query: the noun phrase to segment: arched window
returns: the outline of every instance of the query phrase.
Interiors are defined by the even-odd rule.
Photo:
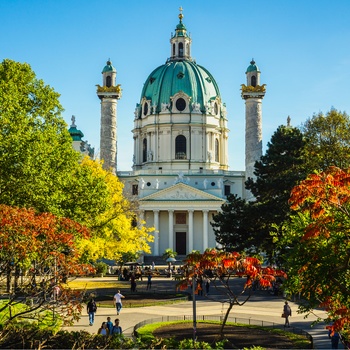
[[[256,76],[252,76],[251,79],[251,86],[255,87],[256,85]]]
[[[146,162],[147,160],[147,140],[145,137],[143,140],[143,162]]]
[[[185,159],[187,158],[186,153],[186,140],[185,136],[181,135],[180,135],[176,137],[175,142],[175,159]]]
[[[108,76],[106,78],[106,85],[107,87],[111,87],[111,78],[112,77]]]
[[[172,55],[175,56],[175,51],[176,53],[175,48],[175,44],[173,44],[173,51]]]
[[[215,139],[215,162],[219,162],[219,143],[218,139]]]
[[[148,104],[146,101],[143,106],[143,112],[144,116],[147,116],[148,112]]]
[[[183,57],[183,50],[184,52],[183,47],[183,43],[179,43],[179,57]]]

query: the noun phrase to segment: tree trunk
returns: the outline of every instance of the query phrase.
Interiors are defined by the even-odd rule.
[[[7,293],[11,293],[11,285],[12,273],[12,269],[10,264],[12,263],[8,262],[8,264],[6,274],[6,289]]]
[[[230,303],[223,320],[220,331],[220,337],[222,340],[224,333],[224,328],[226,324],[228,317],[234,304],[232,303]]]
[[[18,291],[18,285],[20,274],[20,270],[19,266],[16,266],[15,268],[14,283],[14,290],[15,292]]]

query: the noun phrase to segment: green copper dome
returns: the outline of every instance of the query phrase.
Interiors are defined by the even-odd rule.
[[[259,72],[259,68],[258,67],[255,63],[254,58],[250,63],[250,64],[247,69],[246,72],[246,73],[255,71]]]
[[[174,61],[170,60],[165,64],[160,66],[151,73],[147,79],[144,85],[141,96],[141,100],[144,98],[151,101],[151,105],[157,105],[157,112],[159,112],[162,104],[166,104],[171,103],[171,97],[180,92],[184,93],[191,97],[191,103],[199,103],[201,111],[204,112],[208,102],[220,96],[218,85],[212,75],[204,67],[197,65],[193,60]]]
[[[111,72],[116,72],[116,70],[113,66],[111,61],[109,60],[108,60],[106,65],[103,69],[102,73]]]
[[[70,134],[74,142],[75,141],[82,141],[83,136],[84,138],[84,133],[83,135],[82,131],[78,130],[75,125],[72,125],[69,129],[68,131]]]

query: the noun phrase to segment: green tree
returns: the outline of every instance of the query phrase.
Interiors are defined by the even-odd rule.
[[[304,161],[302,156],[305,143],[302,133],[298,128],[287,126],[279,126],[267,146],[266,154],[261,159],[255,163],[255,170],[256,180],[249,178],[246,183],[246,189],[250,190],[256,199],[251,203],[250,214],[250,218],[253,225],[251,231],[251,235],[256,237],[255,242],[259,248],[267,253],[270,258],[276,257],[276,250],[270,234],[273,225],[276,232],[280,234],[280,228],[290,215],[290,208],[288,202],[292,188],[301,180],[305,178]]]
[[[227,251],[241,251],[250,248],[255,245],[255,241],[252,241],[253,237],[249,234],[252,224],[248,214],[250,204],[236,195],[230,195],[227,199],[227,203],[223,204],[219,213],[213,217],[213,222],[211,222],[216,237],[216,241]]]
[[[61,114],[63,109],[59,101],[59,94],[36,77],[29,65],[5,59],[0,65],[0,203],[18,207],[33,208],[38,212],[49,212],[60,217],[67,217],[91,229],[91,240],[80,240],[81,257],[85,262],[103,257],[116,259],[126,252],[150,251],[148,243],[152,238],[141,224],[134,226],[135,212],[122,193],[123,184],[112,174],[103,170],[97,162],[82,159],[81,155],[72,149],[72,140]]]
[[[172,258],[176,258],[177,254],[177,252],[170,248],[166,248],[162,256],[165,259]]]
[[[213,225],[218,241],[226,247],[235,247],[255,253],[265,251],[271,259],[276,253],[270,233],[273,224],[277,224],[277,229],[288,217],[290,213],[288,202],[291,190],[304,176],[302,153],[304,145],[303,136],[299,129],[289,126],[279,126],[267,146],[266,153],[255,164],[255,179],[249,178],[246,183],[246,187],[254,195],[255,199],[248,203],[234,196],[228,197],[228,203],[222,206],[222,212],[215,216]]]
[[[62,107],[59,101],[59,94],[41,80],[37,79],[34,73],[29,65],[6,59],[0,65],[0,203],[22,207],[33,207],[42,212],[51,212],[55,214],[61,214],[60,205],[64,197],[63,189],[65,184],[69,182],[72,171],[77,164],[80,155],[72,149],[72,141],[65,122],[61,116]]]
[[[308,174],[317,171],[323,171],[332,165],[341,168],[348,168],[350,165],[350,119],[348,113],[337,111],[336,109],[332,109],[325,114],[321,113],[316,114],[305,122],[301,128],[306,141],[305,145],[304,156],[308,171]]]

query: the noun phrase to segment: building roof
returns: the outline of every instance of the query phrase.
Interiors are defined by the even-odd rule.
[[[116,72],[116,70],[112,64],[113,63],[109,60],[108,60],[105,67],[103,69],[102,73],[111,72]]]
[[[71,126],[68,130],[74,142],[75,141],[82,141],[82,139],[84,136],[83,132],[79,130],[78,130],[76,126],[71,125]]]
[[[260,72],[259,68],[258,67],[255,63],[254,59],[252,59],[252,60],[246,71],[246,73],[255,71]]]
[[[181,91],[191,97],[191,102],[200,104],[200,108],[203,112],[208,102],[220,96],[219,88],[214,78],[208,70],[191,60],[175,61],[169,60],[167,63],[156,68],[147,78],[142,91],[140,102],[144,97],[148,100],[152,100],[152,105],[157,105],[157,111],[159,113],[162,102],[166,104],[171,102],[171,97],[180,92]]]

